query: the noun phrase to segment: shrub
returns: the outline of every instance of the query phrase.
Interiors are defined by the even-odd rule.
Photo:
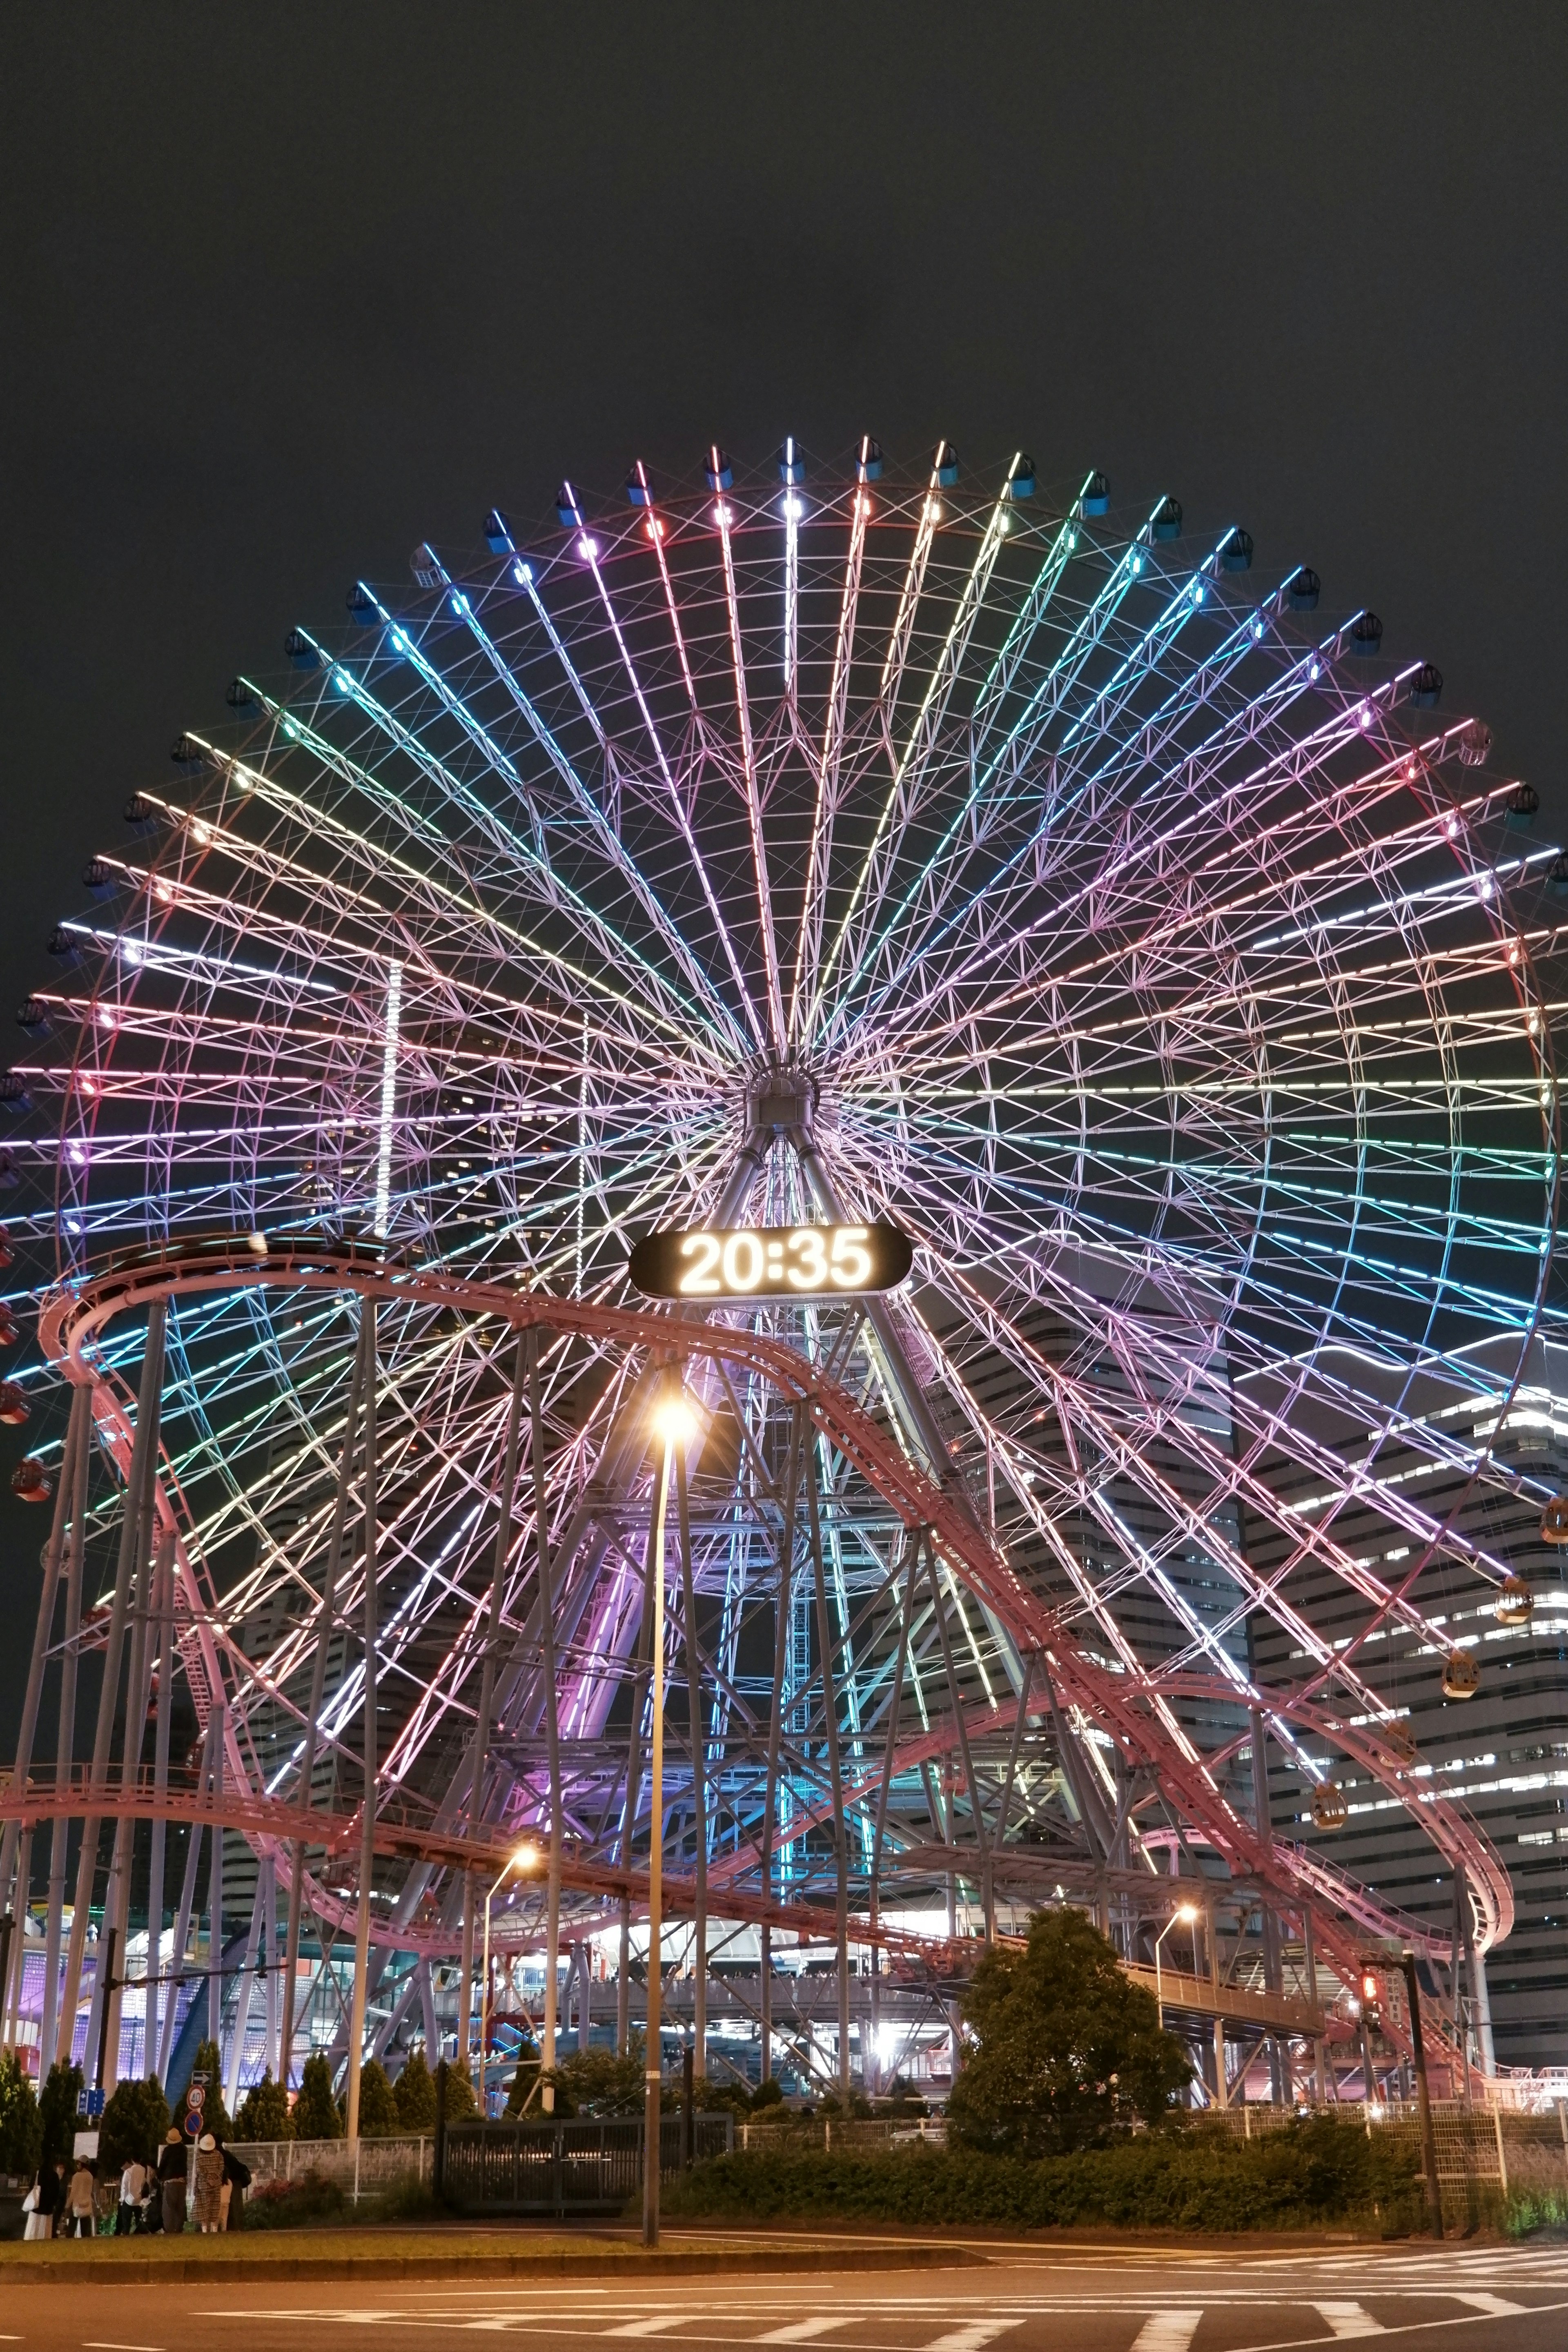
[[[1179,2041],[1161,2029],[1155,1998],[1123,1974],[1110,1943],[1079,1910],[1067,1906],[1035,1915],[1022,1952],[995,1946],[980,1961],[963,2005],[978,2038],[952,2087],[948,2108],[950,2134],[957,2146],[1033,2158],[1103,2146],[1135,2118],[1150,2124],[1163,2117],[1190,2077],[1190,2065]]]
[[[402,2126],[392,2085],[380,2061],[373,2058],[362,2066],[359,2085],[359,2131],[363,2137],[388,2137],[400,2136]]]
[[[40,2158],[43,2128],[37,2098],[15,2050],[0,2050],[0,2171],[30,2175],[37,2169]]]
[[[268,2068],[260,2082],[252,2087],[242,2101],[235,2120],[235,2137],[243,2143],[285,2142],[295,2137],[295,2127],[287,2093],[282,2085],[275,2082]]]
[[[1035,2229],[1083,2224],[1228,2231],[1319,2226],[1333,2221],[1374,2219],[1384,2232],[1421,2225],[1413,2158],[1327,2117],[1312,2118],[1246,2144],[1197,2133],[1144,2134],[1100,2149],[1039,2159],[921,2146],[868,2156],[781,2145],[713,2158],[667,2183],[664,2195],[668,2211],[748,2221],[820,2215],[929,2226],[944,2223]]]
[[[637,2049],[623,2060],[607,2048],[574,2051],[543,2080],[555,2085],[554,2114],[559,2117],[585,2116],[625,2116],[643,2114],[646,2096],[646,2077],[639,2037]],[[520,2067],[525,2098],[532,2077]]]
[[[410,2054],[393,2088],[399,2126],[404,2133],[426,2135],[434,2131],[437,2113],[436,2082],[428,2068],[423,2048],[416,2048]]]
[[[133,2158],[146,2164],[153,2161],[170,2126],[169,2110],[157,2077],[151,2075],[142,2082],[128,2080],[120,2084],[106,2103],[100,2126],[100,2164],[104,2172],[117,2171]]]
[[[318,2053],[306,2060],[293,2112],[294,2134],[300,2140],[330,2140],[343,2137],[343,2126],[332,2093],[331,2068],[326,2056]]]
[[[345,2218],[345,2194],[339,2185],[313,2169],[292,2180],[273,2180],[246,2195],[245,2228],[276,2229],[337,2222]]]
[[[41,2143],[40,2161],[52,2164],[57,2158],[69,2162],[72,2156],[78,2113],[78,2097],[85,2084],[81,2070],[73,2064],[58,2062],[50,2067],[39,2100]]]
[[[225,2142],[234,2137],[234,2127],[223,2098],[221,2057],[217,2042],[208,2038],[199,2044],[193,2064],[193,2075],[205,2073],[207,2078],[202,2112],[204,2132],[210,2131]]]

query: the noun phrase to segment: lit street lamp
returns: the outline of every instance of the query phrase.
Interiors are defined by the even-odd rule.
[[[1163,2030],[1163,1981],[1161,1963],[1161,1946],[1165,1937],[1178,1922],[1192,1923],[1198,1915],[1193,1905],[1182,1905],[1177,1907],[1155,1938],[1153,1946],[1160,2028]]]
[[[484,1906],[483,1947],[479,2050],[479,2112],[482,2118],[486,2113],[486,2076],[490,1979],[489,1971],[490,1915],[493,1896],[511,1871],[526,1872],[536,1867],[539,1860],[538,1851],[532,1844],[525,1844],[510,1856],[487,1893]]]
[[[697,1419],[682,1387],[668,1387],[654,1409],[651,1424],[662,1445],[650,1534],[654,1553],[650,1769],[650,1829],[647,2029],[645,2061],[644,2242],[648,2247],[658,2246],[659,2231],[661,1928],[662,1790],[664,1691],[665,1536],[672,1458],[676,1444],[689,1443],[697,1429]]]

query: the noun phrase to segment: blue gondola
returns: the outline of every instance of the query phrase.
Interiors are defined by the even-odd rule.
[[[1415,705],[1423,708],[1436,707],[1440,698],[1444,682],[1442,672],[1433,664],[1428,662],[1422,665],[1415,673],[1410,683],[1410,698]]]
[[[154,826],[159,813],[154,803],[140,793],[132,793],[124,804],[123,813],[124,822],[135,834],[145,835]]]
[[[1155,540],[1168,541],[1179,539],[1183,533],[1183,509],[1180,502],[1168,495],[1163,500],[1154,517],[1152,524],[1152,535]]]
[[[1317,607],[1321,593],[1321,578],[1310,566],[1301,565],[1287,585],[1287,596],[1291,610],[1299,612],[1311,611]]]
[[[1087,517],[1103,516],[1109,509],[1110,485],[1104,472],[1097,470],[1091,474],[1080,501],[1081,512]]]
[[[1349,633],[1349,650],[1359,657],[1373,657],[1380,652],[1383,635],[1383,623],[1375,614],[1364,613],[1353,623]]]
[[[376,601],[363,583],[357,583],[346,593],[345,604],[351,620],[354,625],[363,628],[372,627],[379,624],[380,614]]]
[[[1233,530],[1225,544],[1221,559],[1223,567],[1226,572],[1240,572],[1250,570],[1254,550],[1254,542],[1250,534],[1239,527]]]
[[[100,858],[89,859],[82,871],[82,884],[94,899],[101,901],[112,896],[121,887],[122,877]]]
[[[483,533],[490,552],[499,555],[511,553],[514,550],[509,520],[499,508],[493,508],[486,516],[483,526]]]
[[[716,445],[711,445],[708,452],[704,470],[707,488],[715,492],[729,490],[732,486],[732,467],[728,454]]]
[[[938,485],[943,488],[951,488],[955,486],[959,474],[959,459],[956,452],[949,444],[942,442],[933,455],[933,468]]]
[[[1530,831],[1541,804],[1539,792],[1528,783],[1520,783],[1508,797],[1505,806],[1505,822],[1510,830]]]
[[[563,528],[580,527],[583,519],[576,493],[569,481],[563,481],[558,489],[555,501],[558,519]]]
[[[295,667],[304,669],[318,667],[321,658],[320,648],[305,632],[295,629],[289,631],[285,640],[284,649],[287,657]]]
[[[1016,501],[1032,499],[1036,493],[1037,480],[1035,462],[1032,457],[1021,454],[1017,459],[1008,483],[1008,496]]]
[[[226,700],[229,709],[238,716],[248,719],[258,713],[259,707],[256,694],[247,681],[237,676],[226,690]]]
[[[804,461],[793,436],[788,436],[781,446],[777,455],[777,464],[780,481],[786,487],[795,487],[802,483],[805,478]]]

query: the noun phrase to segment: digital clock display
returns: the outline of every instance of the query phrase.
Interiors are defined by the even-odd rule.
[[[891,1289],[909,1276],[914,1254],[909,1238],[889,1223],[658,1232],[635,1245],[627,1266],[632,1282],[647,1295],[678,1300],[716,1300],[778,1296],[817,1297],[866,1294]]]

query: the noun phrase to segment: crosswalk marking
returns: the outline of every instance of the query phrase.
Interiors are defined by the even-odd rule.
[[[781,2326],[754,2339],[759,2343],[778,2345],[801,2343],[831,2332],[854,2315],[821,2315]]]
[[[613,2337],[647,2337],[661,2334],[679,2326],[689,2325],[709,2314],[684,2310],[658,2314],[609,2329],[605,2333]]]
[[[922,2352],[979,2352],[995,2337],[1021,2325],[1024,2314],[973,2322],[938,2336],[922,2348]]]
[[[1359,2303],[1345,2301],[1320,2302],[1313,2305],[1331,2328],[1336,2339],[1353,2338],[1386,2332],[1384,2324],[1368,2314]]]
[[[1202,2308],[1177,2308],[1154,2313],[1145,2321],[1133,2343],[1132,2352],[1186,2352],[1203,2314]]]
[[[1501,2316],[1517,2315],[1529,2308],[1513,2301],[1488,2293],[1458,2292],[1449,2290],[1452,2298],[1485,2315]]]

